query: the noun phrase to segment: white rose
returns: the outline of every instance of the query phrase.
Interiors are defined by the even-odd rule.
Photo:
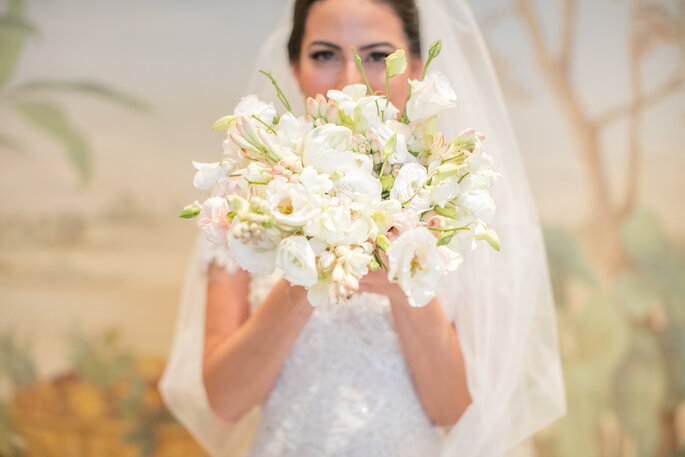
[[[334,198],[325,201],[320,208],[320,212],[310,219],[304,227],[304,233],[309,236],[314,237],[325,242],[330,245],[334,245],[339,244],[344,237],[352,222],[351,219],[349,209],[339,205],[338,200]]]
[[[357,106],[358,100],[365,96],[367,91],[366,85],[362,84],[354,84],[344,87],[342,91],[338,90],[329,90],[327,93],[327,97],[337,102],[339,106],[348,117],[351,114]]]
[[[231,253],[233,257],[240,267],[251,273],[261,275],[269,275],[275,270],[276,250],[281,237],[276,233],[267,233],[264,241],[258,242],[252,242],[245,244],[240,240],[232,236],[228,236],[228,242]]]
[[[254,115],[267,124],[271,124],[273,121],[277,113],[273,104],[261,101],[256,95],[249,95],[244,97],[243,97],[234,110],[234,116],[243,115],[248,117],[248,118]]]
[[[403,203],[413,197],[426,183],[428,177],[426,169],[421,165],[417,163],[409,163],[401,167],[390,192],[390,198],[397,200]]]
[[[277,223],[285,226],[289,228],[298,228],[303,226],[320,212],[316,196],[307,191],[304,185],[297,183],[290,183],[280,177],[271,181],[267,186],[266,192],[271,211]]]
[[[360,214],[353,219],[351,223],[344,227],[344,235],[338,243],[348,245],[358,245],[370,239],[374,240],[378,233],[378,228],[373,218],[368,214]]]
[[[299,182],[310,192],[320,195],[324,194],[330,190],[333,186],[333,183],[330,179],[328,174],[324,173],[319,173],[314,167],[308,166],[301,171]]]
[[[431,199],[434,205],[445,206],[450,201],[457,197],[462,189],[456,178],[452,177],[440,181],[434,185],[430,186],[429,190]]]
[[[388,279],[392,281],[396,278],[399,285],[408,297],[409,304],[415,307],[424,306],[435,296],[440,277],[445,271],[444,261],[439,254],[436,244],[436,239],[426,227],[418,227],[402,234],[395,240],[387,251],[389,264]]]
[[[284,273],[284,277],[293,284],[308,287],[314,286],[318,279],[318,274],[315,255],[306,237],[302,236],[291,236],[283,239],[280,243],[277,250],[275,263]]]
[[[343,195],[352,200],[363,202],[381,202],[382,187],[380,181],[372,176],[371,174],[357,169],[350,169],[345,172],[345,175],[335,182],[336,189],[339,195]]]
[[[320,172],[331,175],[343,164],[351,161],[352,149],[352,131],[348,128],[331,124],[326,124],[312,130],[305,139],[303,155],[303,165],[308,166],[312,166]]]
[[[415,80],[410,80],[411,90],[411,96],[407,103],[407,115],[410,121],[412,122],[438,115],[448,108],[455,106],[456,96],[446,77],[438,72],[430,72],[423,81]]]
[[[490,194],[487,190],[473,190],[466,193],[458,200],[458,205],[471,211],[474,216],[482,221],[486,224],[490,223],[494,215],[496,207],[495,203]]]
[[[229,209],[228,203],[225,198],[219,197],[211,197],[204,202],[197,220],[198,225],[201,231],[207,240],[215,244],[225,243],[227,240],[227,232],[230,225],[227,216]]]

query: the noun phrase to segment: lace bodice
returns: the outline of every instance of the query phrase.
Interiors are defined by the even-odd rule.
[[[430,456],[438,454],[442,434],[427,418],[416,393],[400,345],[399,338],[392,325],[389,300],[384,296],[365,293],[353,297],[348,306],[326,305],[316,308],[296,341],[269,396],[261,408],[261,421],[249,457],[292,456],[302,457],[341,456],[373,457]],[[269,277],[252,277],[250,301],[253,309],[260,303],[281,275],[277,273]]]

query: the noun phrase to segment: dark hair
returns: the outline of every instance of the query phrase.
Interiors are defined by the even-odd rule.
[[[389,5],[400,19],[402,23],[405,34],[409,42],[409,48],[407,51],[412,55],[419,58],[421,57],[421,48],[418,11],[414,0],[373,0],[379,3],[383,3]],[[291,63],[299,61],[306,22],[311,6],[317,1],[322,0],[296,0],[293,9],[293,25],[290,37],[288,43],[288,51],[289,59]]]

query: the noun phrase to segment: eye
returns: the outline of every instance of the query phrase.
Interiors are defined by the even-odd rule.
[[[311,54],[310,53],[310,58],[316,61],[323,62],[333,60],[335,56],[334,52],[329,50],[320,50],[322,51],[317,51]]]
[[[369,63],[383,63],[385,62],[385,58],[389,56],[389,53],[385,52],[378,51],[370,53],[366,58],[365,61]]]

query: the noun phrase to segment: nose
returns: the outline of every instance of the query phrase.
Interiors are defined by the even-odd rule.
[[[349,59],[345,64],[341,72],[339,84],[340,88],[348,85],[355,84],[364,84],[364,82],[362,74],[354,59]]]

